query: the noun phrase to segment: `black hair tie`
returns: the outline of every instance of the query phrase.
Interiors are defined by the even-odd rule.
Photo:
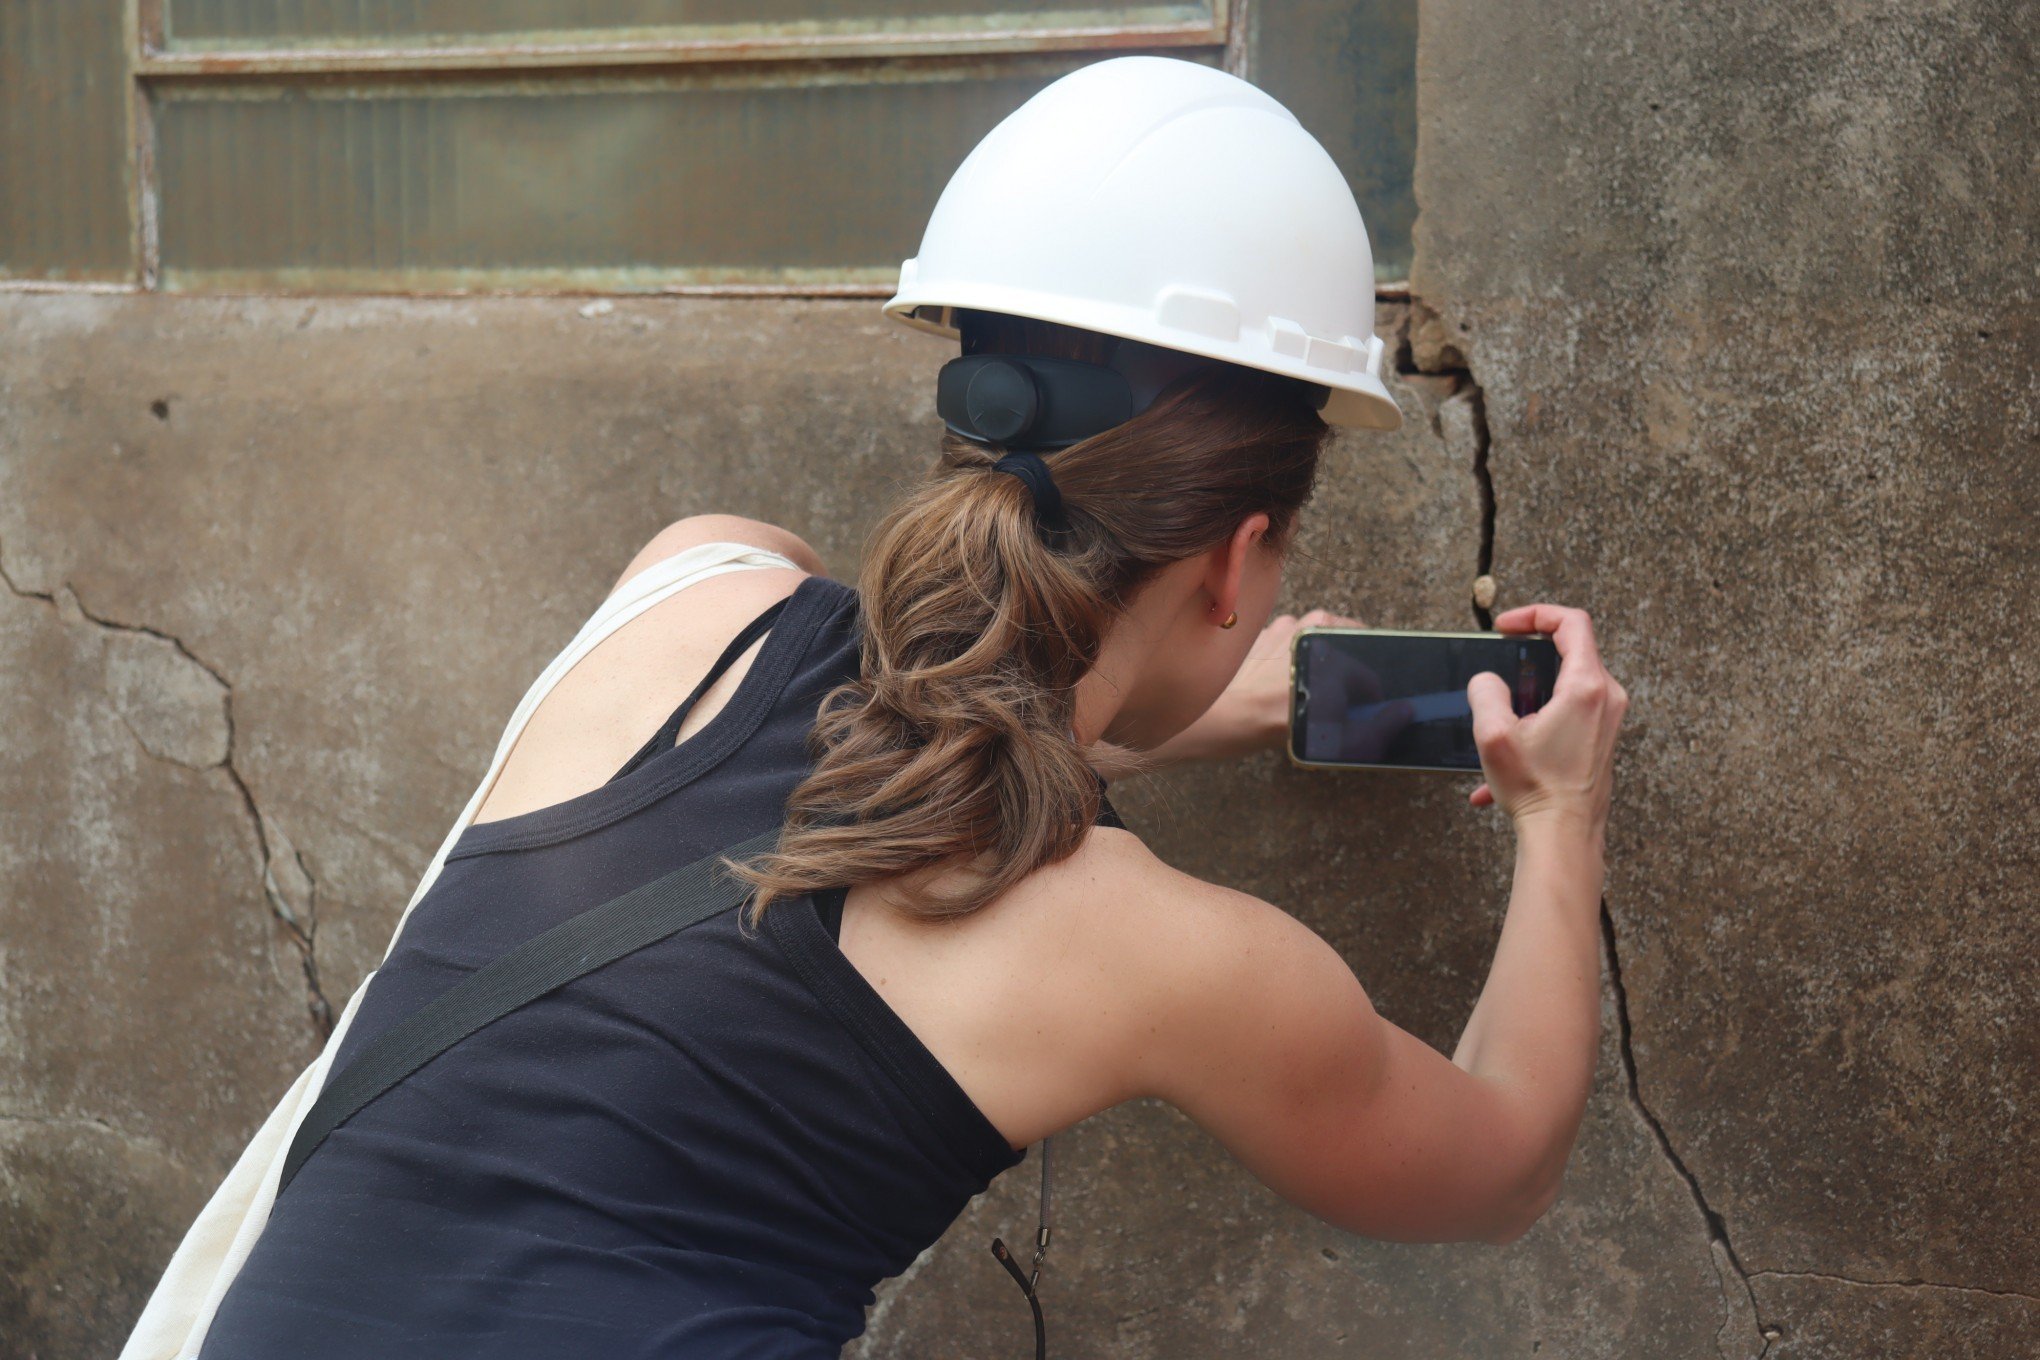
[[[1044,459],[1035,452],[1019,451],[1007,453],[992,464],[993,470],[1013,475],[1027,486],[1033,499],[1037,527],[1056,534],[1067,532],[1070,527],[1064,512],[1061,494]]]

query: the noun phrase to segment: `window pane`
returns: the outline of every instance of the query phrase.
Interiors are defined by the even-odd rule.
[[[167,33],[173,45],[284,45],[382,42],[395,44],[543,34],[558,40],[670,36],[678,37],[800,35],[870,32],[1013,31],[1080,26],[1213,22],[1213,1],[1093,0],[1035,4],[1020,0],[276,0],[258,5],[241,0],[168,0]]]
[[[129,124],[123,0],[0,0],[0,277],[83,281],[124,280],[133,276],[128,189]]]
[[[1374,249],[1377,280],[1406,281],[1411,261],[1411,235],[1414,218],[1416,0],[1255,0],[1249,11],[1251,79],[1288,107],[1317,136],[1345,172],[1365,217]]]
[[[438,289],[508,285],[650,289],[683,283],[893,283],[949,174],[988,129],[1049,81],[1093,58],[1068,56],[942,66],[813,68],[548,85],[341,88],[325,84],[171,88],[157,107],[161,251],[165,287]]]

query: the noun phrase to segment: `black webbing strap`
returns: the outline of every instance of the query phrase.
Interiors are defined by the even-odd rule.
[[[778,827],[696,861],[568,919],[482,967],[371,1042],[344,1069],[327,1082],[295,1134],[284,1163],[279,1188],[286,1187],[325,1138],[359,1110],[456,1043],[512,1011],[584,975],[743,902],[750,887],[719,869],[721,858],[743,859],[776,847]]]

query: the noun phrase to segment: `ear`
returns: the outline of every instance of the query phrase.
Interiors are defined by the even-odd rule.
[[[1261,550],[1261,545],[1272,524],[1267,513],[1257,512],[1243,520],[1225,542],[1212,549],[1209,555],[1203,587],[1212,599],[1211,613],[1213,622],[1220,622],[1236,610],[1244,574],[1251,554]]]

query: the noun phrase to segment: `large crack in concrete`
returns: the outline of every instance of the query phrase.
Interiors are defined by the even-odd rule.
[[[1432,428],[1444,440],[1446,411],[1466,422],[1465,434],[1471,445],[1470,472],[1475,481],[1481,519],[1470,606],[1477,627],[1483,631],[1492,630],[1491,592],[1495,542],[1496,500],[1490,464],[1492,441],[1484,392],[1463,349],[1447,337],[1439,313],[1413,293],[1405,299],[1408,310],[1393,360],[1396,373],[1407,381],[1430,385]]]
[[[1465,401],[1472,444],[1471,473],[1476,482],[1481,518],[1472,613],[1480,630],[1492,630],[1492,594],[1483,599],[1482,588],[1491,591],[1496,539],[1497,501],[1491,468],[1492,432],[1488,422],[1484,390],[1475,376],[1462,336],[1468,329],[1463,324],[1453,333],[1439,312],[1414,293],[1409,296],[1407,319],[1395,357],[1396,371],[1406,379],[1446,383],[1432,411],[1441,436],[1444,400]],[[1613,917],[1603,899],[1600,918],[1618,1021],[1618,1049],[1625,1080],[1627,1102],[1649,1130],[1660,1153],[1686,1187],[1708,1233],[1710,1255],[1722,1290],[1724,1317],[1716,1332],[1716,1351],[1725,1357],[1724,1334],[1743,1315],[1762,1343],[1754,1360],[1761,1360],[1783,1331],[1764,1323],[1747,1270],[1735,1249],[1722,1216],[1711,1206],[1699,1181],[1672,1144],[1661,1120],[1642,1098],[1634,1049],[1632,1024]]]
[[[1784,1334],[1782,1327],[1764,1321],[1751,1280],[1761,1278],[1809,1278],[1864,1288],[1949,1290],[2039,1302],[2036,1296],[2013,1291],[1918,1279],[1862,1280],[1834,1273],[1809,1270],[1748,1269],[1736,1250],[1723,1217],[1711,1204],[1699,1180],[1672,1143],[1662,1120],[1643,1098],[1634,1047],[1632,1021],[1613,916],[1604,900],[1599,911],[1618,1020],[1619,1050],[1628,1103],[1649,1130],[1660,1154],[1685,1186],[1703,1221],[1722,1292],[1726,1315],[1716,1333],[1717,1352],[1728,1357],[1723,1336],[1741,1315],[1762,1342],[1755,1359],[1760,1360]],[[1491,465],[1493,439],[1486,412],[1485,391],[1473,372],[1463,323],[1456,332],[1419,296],[1413,293],[1402,299],[1409,307],[1394,357],[1396,372],[1407,381],[1429,383],[1433,429],[1443,438],[1447,403],[1463,403],[1472,447],[1471,472],[1477,487],[1481,519],[1472,610],[1479,629],[1491,630],[1491,597],[1482,599],[1482,588],[1491,591],[1496,539],[1497,503]]]
[[[236,736],[233,687],[220,670],[197,655],[179,637],[148,625],[112,619],[89,610],[68,582],[61,582],[54,591],[38,591],[19,586],[5,567],[4,551],[0,551],[0,582],[17,598],[40,601],[63,615],[67,604],[84,620],[106,631],[146,636],[168,644],[180,656],[212,678],[224,694],[225,743],[223,756],[216,762],[200,764],[156,749],[122,714],[122,721],[147,755],[195,770],[219,769],[233,785],[253,827],[261,857],[261,877],[266,902],[300,954],[307,991],[307,1010],[321,1043],[330,1035],[334,1021],[333,1010],[322,989],[317,960],[317,881],[303,857],[259,807],[252,789],[235,761]],[[301,879],[302,907],[294,906],[279,877],[279,864]]]
[[[1763,1343],[1757,1355],[1760,1360],[1783,1332],[1765,1323],[1750,1282],[1751,1274],[1736,1251],[1722,1216],[1710,1203],[1698,1179],[1671,1142],[1663,1122],[1642,1097],[1633,1041],[1633,1026],[1613,916],[1604,898],[1599,912],[1618,1027],[1618,1050],[1625,1080],[1627,1102],[1650,1131],[1661,1154],[1687,1188],[1707,1230],[1718,1276],[1725,1265],[1727,1277],[1721,1280],[1727,1314],[1716,1334],[1717,1350],[1721,1352],[1721,1336],[1739,1312],[1746,1311]]]
[[[1496,499],[1490,464],[1492,441],[1487,415],[1484,391],[1473,378],[1469,366],[1466,379],[1470,389],[1475,447],[1473,470],[1481,505],[1482,523],[1476,570],[1476,590],[1472,607],[1477,626],[1484,631],[1492,629],[1491,596],[1484,602],[1479,593],[1479,582],[1492,582],[1496,523]]]

